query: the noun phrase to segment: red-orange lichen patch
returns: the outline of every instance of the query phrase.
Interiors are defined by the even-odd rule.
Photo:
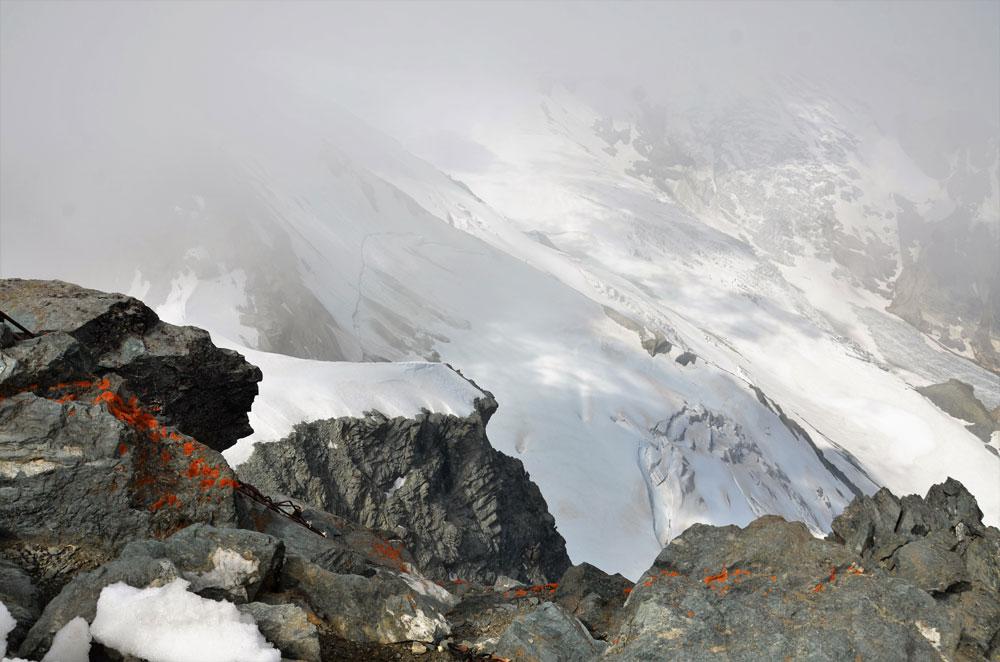
[[[681,574],[679,572],[672,570],[660,570],[660,576],[673,577],[677,577]]]
[[[863,567],[857,565],[857,564],[853,562],[847,567],[847,572],[853,575],[861,575],[865,573]]]
[[[373,541],[372,548],[376,555],[391,562],[398,567],[401,571],[405,573],[409,572],[406,563],[402,561],[402,549],[398,549],[390,543],[386,541]]]
[[[633,590],[631,587],[627,587],[623,589],[623,591],[625,595],[629,595],[632,591]]]
[[[822,583],[818,583],[812,588],[811,592],[816,593],[822,592],[824,589],[824,584]]]
[[[183,444],[182,451],[185,456],[191,456],[194,451],[194,446],[193,442],[188,441]],[[172,435],[177,433],[171,433]]]
[[[712,588],[712,584],[717,583],[723,584],[727,582],[729,578],[729,573],[728,568],[723,568],[722,572],[704,577],[703,581],[707,587]]]
[[[688,610],[686,615],[687,615],[688,618],[692,618],[695,616],[695,612],[691,610]]]
[[[128,448],[125,443],[121,443],[118,447],[118,452],[119,456],[123,456],[128,453]]]

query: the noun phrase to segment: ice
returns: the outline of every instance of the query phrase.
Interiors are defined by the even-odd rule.
[[[152,662],[279,662],[280,654],[260,633],[252,617],[240,613],[232,603],[208,600],[187,591],[189,583],[180,578],[161,587],[135,588],[121,582],[104,587],[98,600],[96,616],[91,626],[91,632],[95,640],[124,654],[137,656]]]

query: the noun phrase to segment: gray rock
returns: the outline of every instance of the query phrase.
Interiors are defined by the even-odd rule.
[[[603,653],[607,645],[592,638],[582,623],[556,604],[546,602],[528,613],[515,617],[501,636],[496,646],[495,654],[500,657],[527,662],[582,662],[595,659]]]
[[[660,553],[655,565],[637,583],[626,604],[624,624],[608,657],[625,660],[679,659],[690,660],[728,659],[732,660],[791,659],[830,660],[856,659],[938,659],[940,653],[951,655],[958,647],[961,629],[948,612],[927,593],[876,568],[863,570],[852,564],[856,556],[842,545],[815,539],[804,525],[766,516],[743,528],[694,525]]]
[[[256,393],[262,373],[236,352],[215,347],[206,331],[192,327],[179,327],[161,322],[152,310],[136,299],[119,294],[109,294],[58,281],[3,279],[0,283],[0,308],[41,337],[23,342],[2,351],[16,359],[22,344],[39,342],[47,345],[49,351],[60,350],[77,358],[73,366],[81,373],[94,371],[101,376],[112,372],[122,378],[124,388],[137,396],[144,405],[157,408],[160,420],[220,452],[251,432],[247,415]],[[65,340],[50,345],[45,339],[49,332],[60,332],[76,341],[77,345],[66,345]],[[44,387],[57,376],[39,373],[37,383]],[[46,366],[67,371],[66,361],[52,360]],[[0,383],[5,387],[27,386],[21,380]]]
[[[864,497],[855,500],[833,523],[833,540],[844,541],[855,551],[861,550],[860,562],[868,566],[877,566],[932,594],[955,621],[963,624],[960,647],[966,656],[989,658],[991,654],[1000,655],[1000,621],[992,617],[1000,608],[1000,530],[983,525],[982,514],[974,497],[956,480],[949,478],[945,482],[931,487],[926,497],[910,495],[898,500],[883,489],[872,498]],[[859,531],[867,532],[867,543],[858,547],[850,542],[859,539]]]
[[[444,615],[457,601],[446,591],[427,580],[413,576],[382,571],[370,577],[332,573],[298,557],[290,556],[282,571],[281,587],[308,604],[317,615],[325,621],[336,636],[354,642],[367,642],[384,644],[411,641],[431,642],[448,635],[451,630]]]
[[[317,628],[309,621],[308,614],[300,607],[290,604],[269,604],[253,602],[237,606],[240,611],[253,617],[260,631],[268,641],[275,645],[284,657],[305,662],[320,662],[320,643]]]
[[[493,450],[483,427],[497,405],[490,397],[479,402],[479,411],[467,417],[423,413],[414,419],[384,417],[373,413],[364,418],[339,418],[298,425],[290,436],[276,443],[257,445],[251,458],[239,468],[240,478],[273,495],[286,495],[374,530],[393,531],[414,555],[419,568],[430,576],[444,580],[455,577],[490,584],[501,574],[534,584],[556,579],[570,565],[563,541],[536,485],[531,482],[520,461]]]
[[[18,646],[30,628],[38,618],[42,610],[42,606],[40,593],[33,583],[29,575],[17,566],[4,560],[0,560],[0,603],[3,603],[17,623],[14,629],[7,637],[8,648],[12,651],[16,650]]]
[[[927,592],[945,592],[961,582],[966,582],[968,578],[962,557],[950,550],[954,539],[950,541],[940,531],[936,533],[904,545],[894,553],[892,569],[894,573]]]
[[[583,563],[572,567],[560,578],[555,596],[556,602],[584,624],[591,633],[599,639],[606,639],[619,628],[622,608],[632,583],[620,574],[610,575],[587,563]]]
[[[106,378],[102,389],[93,384],[73,390],[74,401],[43,397],[28,391],[0,401],[0,554],[17,562],[40,581],[45,594],[54,594],[74,571],[110,560],[129,540],[164,536],[197,521],[227,526],[237,523],[232,487],[235,477],[220,454],[177,432],[158,432],[155,438],[116,390],[117,379]],[[49,550],[71,546],[73,553],[53,559]]]
[[[277,583],[277,571],[283,560],[283,547],[280,541],[264,534],[238,529],[218,529],[208,526],[194,525],[165,540],[142,540],[129,543],[118,558],[92,571],[77,574],[46,607],[28,634],[20,649],[20,656],[40,659],[51,644],[52,638],[63,625],[78,616],[92,622],[96,614],[96,603],[104,587],[117,582],[140,588],[163,585],[180,577],[191,582],[190,590],[208,598],[233,600],[243,602],[253,600],[263,587]]]

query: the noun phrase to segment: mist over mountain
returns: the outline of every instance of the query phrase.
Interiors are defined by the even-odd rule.
[[[637,578],[664,545],[695,522],[744,525],[762,514],[780,514],[821,535],[854,497],[888,487],[898,494],[919,493],[953,475],[976,496],[989,524],[1000,522],[1000,222],[997,119],[1000,115],[1000,10],[995,3],[756,3],[724,4],[476,3],[5,3],[0,11],[0,276],[61,279],[140,297],[167,322],[204,326],[218,344],[317,361],[448,363],[494,395],[500,407],[487,428],[495,448],[522,461],[548,503],[571,558]],[[254,442],[276,441],[297,421],[359,412],[332,411],[322,397],[282,417],[263,389],[253,434],[225,452],[234,466],[249,457]],[[322,392],[326,373],[276,361],[272,381],[298,369]],[[973,387],[930,391],[917,391],[952,380]]]

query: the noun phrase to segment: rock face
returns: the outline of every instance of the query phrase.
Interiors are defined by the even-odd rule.
[[[926,397],[945,412],[954,417],[969,422],[967,429],[986,443],[990,442],[991,434],[995,431],[1000,430],[1000,409],[993,412],[989,411],[981,401],[976,397],[973,386],[956,379],[950,379],[946,382],[916,388],[917,391]],[[997,450],[990,446],[986,447],[992,451]]]
[[[247,414],[255,396],[262,373],[236,352],[215,347],[206,331],[193,327],[180,327],[161,322],[153,311],[135,298],[91,290],[59,281],[0,279],[0,309],[38,336],[43,348],[20,349],[19,345],[9,350],[0,373],[2,395],[36,383],[47,385],[53,380],[84,379],[117,374],[124,388],[146,406],[155,409],[161,422],[193,437],[214,450],[221,451],[252,432]]]
[[[341,418],[298,425],[290,436],[278,442],[257,445],[251,458],[239,468],[240,478],[271,494],[287,495],[371,529],[392,531],[413,554],[417,564],[429,576],[440,579],[457,578],[491,583],[501,574],[536,584],[558,578],[570,565],[563,541],[536,485],[531,482],[521,463],[491,448],[483,427],[497,405],[491,400],[479,403],[479,411],[466,418],[440,414],[424,414],[414,419],[384,417],[374,413],[364,418]]]
[[[620,626],[621,610],[627,596],[634,584],[620,574],[610,575],[587,563],[570,567],[559,581],[555,600],[571,614],[582,622],[593,635],[600,639],[608,639]]]
[[[976,500],[959,482],[949,478],[945,483],[933,486],[924,499],[914,495],[897,498],[884,488],[873,496],[856,499],[833,523],[832,539],[843,543],[868,566],[877,567],[929,593],[959,626],[957,651],[960,656],[970,659],[1000,655],[1000,530],[984,525]]]
[[[595,658],[603,652],[606,646],[604,642],[594,640],[580,622],[554,603],[544,603],[531,612],[515,618],[500,638],[496,647],[496,656],[527,662],[573,662]]]
[[[242,430],[260,373],[235,353],[215,348],[204,331],[162,324],[141,302],[119,295],[109,295],[58,282],[0,281],[0,308],[40,332],[35,338],[17,338],[0,352],[0,554],[32,573],[46,599],[52,597],[73,573],[108,560],[129,540],[165,536],[195,522],[235,526],[234,475],[220,454],[188,433],[205,433],[217,448],[230,444]]]
[[[1000,618],[998,584],[1000,569],[1000,531],[984,526],[974,499],[962,486],[953,480],[933,487],[924,499],[912,495],[899,500],[884,489],[872,497],[858,497],[835,523],[831,540],[816,540],[801,523],[790,523],[776,517],[762,517],[745,528],[695,525],[668,545],[630,593],[624,611],[624,624],[608,656],[625,660],[672,659],[816,659],[994,659],[1000,652]]]

